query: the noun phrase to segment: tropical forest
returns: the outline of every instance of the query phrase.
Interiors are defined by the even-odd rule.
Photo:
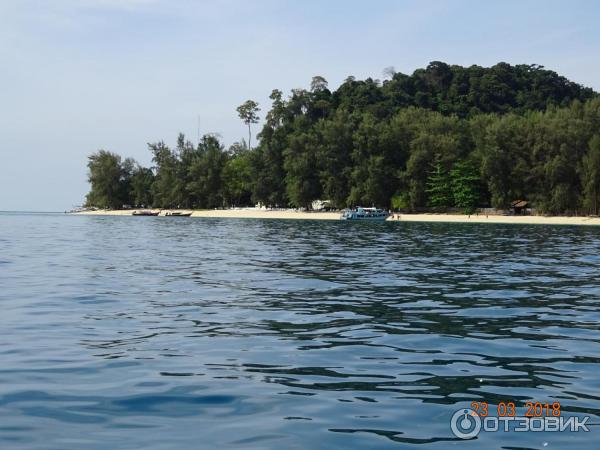
[[[119,209],[129,207],[207,209],[262,205],[269,207],[310,209],[315,200],[328,201],[332,208],[371,206],[403,211],[459,209],[469,214],[479,208],[509,208],[515,200],[524,200],[542,214],[599,214],[600,205],[600,96],[596,92],[539,65],[512,65],[502,62],[491,67],[451,65],[437,61],[408,75],[386,68],[383,80],[347,78],[337,89],[331,90],[325,77],[314,76],[308,86],[285,93],[275,88],[270,94],[271,104],[266,107],[248,99],[234,111],[247,138],[226,147],[217,134],[206,134],[195,145],[181,133],[171,147],[162,141],[147,144],[152,157],[152,167],[143,167],[135,161],[106,150],[98,150],[88,157],[90,191],[84,201],[88,207]]]

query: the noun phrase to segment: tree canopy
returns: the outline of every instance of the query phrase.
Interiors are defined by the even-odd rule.
[[[251,125],[258,123],[259,119],[258,113],[260,110],[258,103],[252,100],[248,100],[239,106],[237,108],[238,115],[242,120],[248,127],[248,149],[251,149]]]
[[[269,95],[272,103],[258,136],[258,145],[250,148],[251,125],[258,122],[258,103],[249,99],[236,110],[249,131],[248,143],[239,142],[226,149],[216,136],[205,135],[195,147],[180,134],[174,149],[161,142],[148,144],[154,167],[142,168],[133,161],[102,150],[91,155],[88,164],[91,189],[85,202],[91,206],[118,208],[123,205],[198,208],[207,208],[249,205],[259,202],[273,206],[309,207],[314,199],[329,199],[337,207],[363,205],[411,209],[424,207],[445,208],[454,207],[469,212],[478,207],[508,208],[513,200],[526,199],[539,211],[552,214],[582,212],[597,214],[600,207],[600,98],[597,93],[538,65],[510,65],[503,62],[488,68],[477,66],[463,67],[436,61],[408,76],[388,67],[385,81],[349,77],[333,92],[323,76],[313,76],[308,89],[293,89],[287,97],[277,88]]]

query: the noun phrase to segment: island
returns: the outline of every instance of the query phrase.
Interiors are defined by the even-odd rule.
[[[259,122],[259,104],[249,99],[236,109],[249,138],[226,147],[217,135],[207,133],[195,145],[181,133],[173,149],[162,141],[148,144],[154,166],[145,168],[133,160],[103,149],[95,152],[88,159],[90,190],[85,200],[85,214],[131,214],[131,209],[193,210],[192,216],[316,218],[339,218],[339,212],[314,212],[315,202],[335,211],[359,205],[380,207],[392,212],[390,220],[597,224],[600,205],[600,94],[541,66],[500,63],[488,68],[477,66],[463,67],[436,61],[410,75],[390,72],[385,80],[348,78],[333,91],[322,76],[314,76],[308,89],[293,89],[287,97],[278,89],[271,92],[272,105],[266,114],[255,147],[252,143],[253,126]]]

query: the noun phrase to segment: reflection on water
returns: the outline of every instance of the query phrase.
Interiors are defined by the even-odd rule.
[[[475,400],[490,402],[560,402],[565,415],[591,415],[595,423],[600,418],[600,229],[571,227],[397,223],[355,223],[179,218],[86,217],[53,215],[0,215],[0,447],[25,449],[72,448],[345,448],[546,448],[596,448],[592,433],[484,433],[471,442],[454,438],[448,425],[453,412]]]

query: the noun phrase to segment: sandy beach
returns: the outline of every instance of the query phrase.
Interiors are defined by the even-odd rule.
[[[532,224],[571,225],[600,225],[600,218],[596,217],[532,216],[475,215],[445,214],[395,214],[387,221],[422,222],[480,223]],[[266,210],[249,208],[247,209],[215,210],[194,210],[191,217],[218,218],[256,219],[287,219],[310,220],[339,220],[340,212],[304,212],[289,210]],[[131,216],[133,210],[99,210],[97,211],[84,211],[73,213],[79,215],[94,215]],[[162,210],[160,216],[164,215],[167,210]]]

